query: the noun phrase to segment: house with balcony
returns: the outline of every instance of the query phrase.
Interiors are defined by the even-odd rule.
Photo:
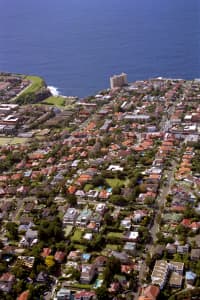
[[[167,261],[163,260],[157,260],[154,266],[153,271],[151,275],[152,284],[155,285],[157,285],[161,288],[159,289],[163,289],[166,283],[168,274],[169,272],[169,266]]]
[[[68,208],[66,212],[63,217],[63,225],[74,225],[78,216],[79,213],[77,209],[73,208]]]
[[[93,279],[96,273],[96,265],[94,264],[82,264],[81,268],[81,272],[80,281],[82,283],[89,284]]]

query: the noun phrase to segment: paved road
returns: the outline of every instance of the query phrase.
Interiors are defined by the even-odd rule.
[[[154,251],[155,245],[157,238],[156,236],[160,229],[157,218],[158,218],[158,215],[162,213],[162,210],[165,204],[166,198],[166,197],[171,189],[174,179],[174,175],[176,168],[177,163],[174,159],[171,163],[172,164],[170,168],[163,173],[162,177],[165,181],[160,188],[159,193],[157,197],[155,202],[157,207],[155,210],[155,214],[154,218],[153,223],[149,232],[152,238],[152,239],[151,243],[146,246],[146,253],[151,253]],[[160,130],[167,133],[170,127],[170,120],[169,122],[170,117],[173,113],[175,108],[175,102],[173,106],[169,108],[168,112],[169,113],[164,115],[160,123]],[[135,294],[134,299],[137,300],[140,292],[140,287],[142,286],[142,282],[146,277],[147,272],[148,274],[148,269],[145,263],[146,254],[144,254],[143,257],[144,258],[143,262],[140,266],[139,277],[139,282],[140,286],[137,293]]]
[[[20,213],[24,204],[24,200],[25,202],[24,198],[17,198],[16,203],[17,201],[17,206],[14,212],[13,211],[12,220],[14,222],[18,222],[19,213]]]

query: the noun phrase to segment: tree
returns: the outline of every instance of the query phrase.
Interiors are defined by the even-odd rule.
[[[53,267],[55,264],[54,257],[52,256],[47,256],[45,259],[45,263],[49,269]]]
[[[114,205],[124,206],[127,205],[128,202],[123,196],[119,195],[111,195],[110,200]]]
[[[20,262],[16,262],[18,263],[12,268],[12,272],[15,276],[17,278],[22,280],[26,280],[29,274],[29,270]]]
[[[17,224],[13,222],[8,222],[6,225],[6,229],[8,232],[8,234],[11,240],[16,240],[14,241],[18,240],[18,231]]]
[[[104,270],[103,275],[106,286],[110,286],[109,285],[112,279],[115,274],[119,274],[121,271],[121,264],[120,260],[116,258],[113,256],[112,256],[108,258],[105,269]]]
[[[95,176],[92,181],[92,184],[96,187],[100,186],[104,186],[108,184],[106,182],[104,178],[105,177],[103,177],[100,175],[96,176]]]
[[[90,250],[96,251],[100,250],[104,245],[105,241],[104,237],[100,234],[97,234],[90,242],[88,246],[89,250],[92,251]]]
[[[77,204],[77,199],[75,195],[73,194],[67,194],[67,202],[68,202],[70,206],[75,207]]]
[[[38,229],[39,237],[40,241],[44,241],[47,244],[51,246],[52,243],[59,242],[63,240],[63,237],[62,224],[59,218],[58,217],[54,217],[56,218],[50,222],[46,220],[42,220],[40,224]]]
[[[80,272],[78,269],[72,267],[68,269],[67,274],[71,274],[71,277],[69,277],[73,280],[79,281],[81,273]]]
[[[14,284],[13,289],[13,290],[16,294],[20,294],[25,288],[26,284],[25,280],[19,280]]]
[[[113,218],[109,212],[107,212],[106,214],[105,212],[104,219],[104,223],[109,226],[110,224],[110,227],[113,223]]]
[[[5,262],[1,262],[0,265],[0,275],[7,271],[7,266]]]
[[[97,297],[98,300],[108,300],[109,298],[109,294],[107,289],[105,285],[102,285],[102,286],[96,289],[96,293]]]

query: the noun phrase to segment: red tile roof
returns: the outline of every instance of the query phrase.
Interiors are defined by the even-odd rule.
[[[17,299],[18,300],[27,300],[29,295],[29,290],[22,292]]]

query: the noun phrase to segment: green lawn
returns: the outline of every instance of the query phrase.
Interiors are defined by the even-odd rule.
[[[72,237],[71,236],[71,241],[74,242],[78,242],[79,243],[82,237],[83,233],[81,230],[82,229],[76,229]]]
[[[107,234],[107,238],[110,239],[116,238],[121,239],[123,238],[123,233],[119,232],[110,232]]]
[[[28,141],[28,139],[27,138],[11,137],[0,137],[0,145],[13,144],[22,144]]]
[[[41,77],[35,76],[27,76],[24,78],[28,80],[32,83],[22,91],[18,96],[14,97],[12,101],[13,101],[20,104],[25,104],[33,102],[35,102],[35,95],[39,90],[40,92],[41,88],[45,87],[45,83],[43,79]]]
[[[77,244],[73,244],[75,249],[77,250],[81,250],[81,251],[85,252],[87,247],[83,245]]]
[[[106,182],[108,183],[111,188],[120,187],[123,185],[126,185],[127,181],[126,183],[126,180],[122,180],[117,178],[106,178]]]
[[[93,189],[93,185],[91,184],[86,184],[84,187],[84,191],[87,192],[92,189]]]
[[[74,287],[80,289],[86,289],[91,290],[93,286],[90,284],[84,284],[76,283],[78,284],[73,284]]]
[[[53,105],[61,109],[73,109],[75,105],[75,101],[72,99],[68,97],[58,96],[50,96],[50,97],[42,101],[44,102],[41,102],[45,104]]]
[[[33,93],[37,91],[44,86],[44,81],[41,77],[35,76],[26,76],[26,79],[30,80],[32,84],[23,92],[20,94],[23,95],[30,93]]]
[[[119,247],[119,245],[113,244],[107,244],[106,247],[106,249],[110,250],[117,251]]]
[[[64,230],[64,235],[66,239],[71,233],[73,228],[73,226],[68,225]]]
[[[52,96],[48,98],[43,101],[43,103],[48,103],[46,104],[54,105],[58,107],[63,107],[65,104],[65,99],[63,97],[59,96]]]

